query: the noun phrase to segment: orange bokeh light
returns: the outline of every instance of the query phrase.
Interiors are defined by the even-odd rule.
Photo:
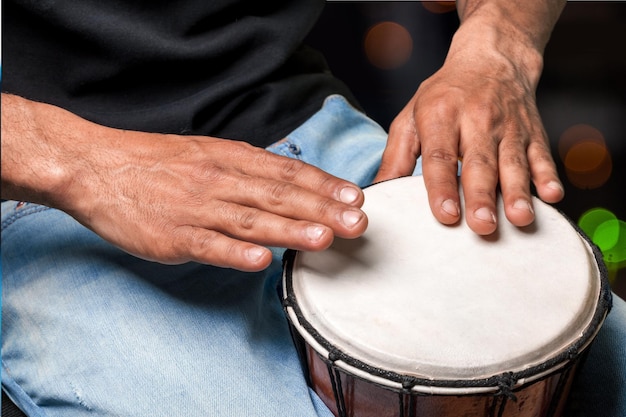
[[[431,12],[439,14],[450,12],[456,10],[456,2],[452,1],[422,1],[421,3],[425,9]]]
[[[571,184],[582,189],[591,189],[600,187],[606,183],[610,177],[612,172],[612,161],[610,153],[606,145],[603,134],[597,129],[589,125],[583,124],[578,124],[567,129],[561,136],[558,146],[559,154],[565,166],[566,175]]]
[[[374,25],[367,31],[364,41],[364,47],[367,58],[371,64],[378,68],[387,70],[398,68],[407,62],[411,55],[413,47],[413,41],[411,35],[405,27],[395,22],[385,21]]]
[[[559,140],[558,147],[559,154],[561,159],[564,160],[567,154],[572,147],[578,143],[583,142],[593,142],[605,147],[605,142],[604,135],[597,129],[590,125],[584,124],[577,124],[570,127],[563,132]]]
[[[568,179],[575,186],[582,189],[591,189],[600,187],[609,179],[612,171],[612,162],[611,157],[606,147],[597,143],[588,141],[584,141],[578,143],[571,147],[566,156],[564,162]]]

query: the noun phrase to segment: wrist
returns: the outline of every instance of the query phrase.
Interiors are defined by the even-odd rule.
[[[530,90],[534,91],[538,84],[543,68],[543,49],[522,31],[507,21],[501,23],[505,19],[498,12],[482,13],[476,12],[466,19],[455,34],[452,41],[446,62],[463,61],[463,65],[470,66],[478,71],[482,68],[488,67],[492,69],[483,73],[494,73],[506,78],[508,76],[526,80]]]
[[[83,120],[57,107],[24,99],[20,97],[2,93],[2,198],[33,202],[58,207],[64,200],[73,182],[80,176],[79,159],[74,156],[80,149],[80,141],[76,140],[76,129],[80,130],[79,124]]]
[[[500,29],[502,33],[508,33],[512,38],[534,49],[542,54],[554,27],[566,3],[566,0],[526,0],[522,2],[506,0],[457,0],[457,7],[462,26],[471,21],[475,21],[484,27],[488,27]]]

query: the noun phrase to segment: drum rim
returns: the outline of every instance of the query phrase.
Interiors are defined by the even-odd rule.
[[[568,348],[539,364],[517,371],[507,371],[488,377],[473,379],[433,379],[404,374],[370,365],[342,351],[320,334],[308,320],[304,317],[293,288],[293,269],[299,250],[288,249],[283,255],[283,307],[289,320],[309,346],[328,361],[341,363],[341,368],[354,375],[394,388],[432,393],[444,393],[461,389],[465,393],[478,393],[486,390],[501,391],[531,382],[546,376],[573,361],[582,354],[593,341],[611,308],[612,298],[608,280],[608,272],[600,250],[569,217],[559,210],[555,209],[564,217],[589,247],[597,266],[600,283],[596,307],[591,319],[581,335]],[[321,352],[306,339],[307,335],[327,353]]]

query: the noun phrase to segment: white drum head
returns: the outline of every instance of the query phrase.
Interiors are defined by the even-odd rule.
[[[562,214],[538,200],[533,200],[537,220],[529,227],[517,228],[508,223],[500,206],[498,232],[491,237],[481,237],[472,232],[464,222],[454,226],[440,225],[431,214],[422,177],[407,177],[374,185],[365,189],[366,200],[363,209],[369,217],[369,226],[363,237],[353,240],[338,239],[326,252],[296,252],[287,278],[299,310],[299,319],[290,312],[292,322],[305,319],[318,333],[314,339],[298,324],[298,330],[317,351],[326,351],[319,343],[320,339],[347,355],[369,366],[428,380],[461,380],[485,378],[506,372],[518,372],[545,362],[567,350],[582,334],[593,319],[601,289],[601,279],[597,263],[588,244]]]

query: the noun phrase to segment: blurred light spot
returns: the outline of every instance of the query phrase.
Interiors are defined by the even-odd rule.
[[[612,159],[601,132],[589,125],[580,124],[571,127],[562,134],[559,143],[559,154],[565,166],[566,175],[569,181],[575,186],[582,189],[589,189],[601,187],[610,178],[612,171]]]
[[[609,229],[608,234],[612,237],[616,237],[614,244],[611,248],[603,252],[605,255],[605,260],[609,263],[621,263],[624,267],[623,263],[626,262],[626,222],[621,220],[620,220],[615,223],[607,226]],[[602,235],[604,232],[604,224],[598,228],[597,233]]]
[[[398,68],[407,62],[411,55],[413,47],[413,41],[411,35],[405,27],[397,23],[387,21],[376,24],[367,31],[364,42],[364,47],[366,55],[370,63],[376,67],[385,70]]]
[[[601,187],[610,178],[612,170],[612,162],[611,157],[606,147],[590,142],[582,142],[573,146],[567,154],[564,162],[566,170],[566,174],[570,182],[575,186],[582,189],[592,189]]]
[[[594,208],[589,210],[582,214],[578,222],[578,225],[583,232],[592,239],[597,228],[603,223],[613,221],[617,221],[615,214],[608,210],[603,208]]]
[[[594,244],[596,244],[602,253],[603,259],[609,272],[609,277],[614,279],[618,270],[626,267],[626,222],[619,220],[611,211],[601,208],[594,208],[584,213],[579,220],[578,225],[584,233],[588,235]]]
[[[626,268],[626,222],[620,220],[615,224],[607,225],[608,233],[611,237],[612,240],[617,234],[617,239],[614,245],[608,249],[602,250],[603,258],[609,274],[609,281],[613,283],[619,269]],[[596,237],[602,239],[604,232],[602,224],[595,233],[601,236]]]
[[[605,142],[604,135],[597,129],[592,126],[585,124],[578,124],[570,127],[563,132],[559,140],[558,147],[559,154],[561,159],[564,160],[569,150],[578,143],[585,142],[593,142],[605,146]]]
[[[618,244],[620,240],[620,233],[621,235],[620,225],[621,221],[615,219],[613,220],[608,220],[600,224],[593,233],[592,240],[604,254],[614,249]]]
[[[439,14],[450,12],[456,10],[456,1],[422,1],[421,3],[425,9],[431,12]]]

